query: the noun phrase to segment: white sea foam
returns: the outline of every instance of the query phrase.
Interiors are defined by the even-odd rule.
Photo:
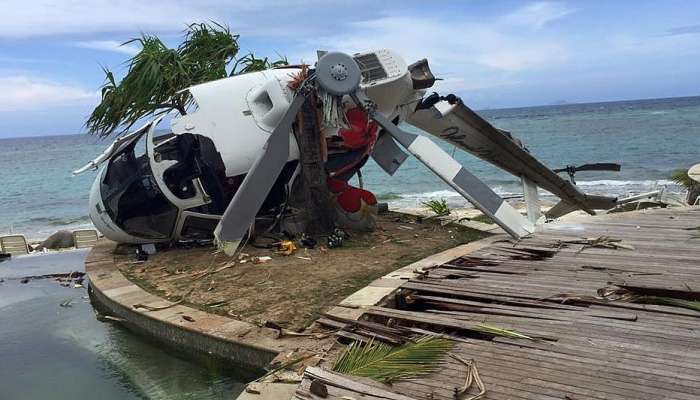
[[[666,180],[594,180],[592,181],[578,181],[576,182],[578,186],[600,187],[629,186],[648,186],[661,185],[659,186],[668,185],[675,185],[674,181]]]
[[[440,190],[436,191],[417,193],[407,193],[398,195],[402,198],[430,198],[453,197],[460,197],[460,194],[454,191],[448,190]]]
[[[629,194],[636,194],[643,191],[665,188],[672,192],[676,192],[680,191],[680,187],[672,181],[668,180],[594,180],[590,181],[578,181],[577,184],[584,192],[614,196],[623,196]],[[434,191],[407,193],[402,193],[398,194],[399,198],[388,201],[395,206],[420,206],[423,202],[434,199],[445,199],[447,203],[453,206],[464,206],[469,207],[468,203],[463,199],[459,193],[451,190],[438,190]],[[522,195],[517,182],[512,185],[507,185],[509,190],[501,186],[493,186],[492,188],[498,195],[506,197],[516,195]],[[543,202],[554,201],[552,194],[540,188],[539,192]]]

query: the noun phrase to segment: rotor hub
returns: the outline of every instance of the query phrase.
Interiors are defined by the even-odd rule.
[[[330,94],[336,96],[343,96],[354,92],[358,89],[361,79],[361,71],[356,61],[348,54],[337,52],[330,52],[322,56],[319,60],[316,66],[316,79],[320,87]]]
[[[338,63],[339,64],[332,65],[330,68],[330,73],[331,77],[338,81],[343,81],[347,79],[348,77],[348,70],[346,66],[344,64]]]

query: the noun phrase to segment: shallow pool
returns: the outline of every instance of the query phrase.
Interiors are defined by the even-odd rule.
[[[232,399],[243,390],[244,383],[255,377],[249,372],[228,368],[214,362],[206,366],[183,359],[173,351],[134,334],[115,323],[104,323],[97,320],[89,300],[85,282],[83,288],[63,287],[53,279],[32,279],[27,283],[22,283],[22,277],[84,270],[86,250],[21,257],[0,263],[0,392],[0,398],[4,400],[25,399],[102,399]]]

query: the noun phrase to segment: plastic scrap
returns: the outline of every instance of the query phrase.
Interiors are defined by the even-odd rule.
[[[296,245],[293,242],[289,240],[285,240],[278,243],[278,253],[283,255],[288,256],[292,255],[297,249]]]

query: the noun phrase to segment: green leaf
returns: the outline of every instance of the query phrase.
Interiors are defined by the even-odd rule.
[[[531,337],[523,334],[514,330],[499,328],[495,326],[483,323],[475,325],[474,330],[484,333],[490,334],[496,336],[511,338],[516,339],[524,339],[535,340]]]
[[[230,62],[234,60],[239,50],[238,40],[239,36],[231,33],[228,27],[215,23],[190,24],[184,32],[184,41],[176,48],[168,48],[158,36],[146,35],[131,39],[123,44],[138,44],[142,49],[135,55],[126,61],[127,72],[118,83],[113,73],[105,67],[103,71],[105,75],[105,82],[101,89],[101,101],[92,112],[85,124],[89,133],[105,137],[115,132],[125,132],[133,125],[145,117],[175,109],[184,114],[192,100],[188,93],[177,93],[188,87],[228,76],[227,69]]]
[[[396,347],[372,340],[363,346],[360,342],[354,342],[347,347],[337,360],[333,368],[334,371],[351,375],[366,377],[382,382],[389,382],[397,380],[410,378],[435,371],[440,361],[452,347],[453,343],[449,340],[426,336],[415,341]]]
[[[700,301],[696,300],[688,300],[668,297],[654,296],[642,296],[636,301],[644,303],[664,305],[679,307],[685,308],[700,312]]]
[[[680,185],[688,189],[696,183],[688,176],[687,169],[680,169],[675,171],[674,171],[670,177],[671,180]]]

